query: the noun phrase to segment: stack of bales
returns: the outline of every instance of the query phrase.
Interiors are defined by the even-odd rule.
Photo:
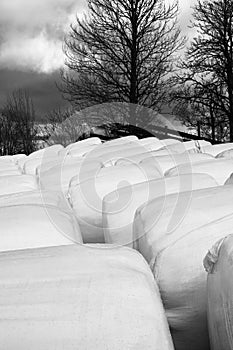
[[[232,237],[223,240],[233,229],[232,185],[233,163],[233,144],[213,145],[202,140],[183,142],[171,139],[161,140],[154,137],[139,140],[135,135],[103,143],[96,137],[74,143],[66,147],[55,145],[33,153],[28,156],[22,155],[0,157],[0,261],[0,296],[2,301],[0,311],[3,321],[0,343],[4,349],[81,349],[122,349],[195,350],[222,349],[232,349],[232,338],[228,328],[231,321],[231,280],[226,277],[231,275]],[[207,302],[207,275],[203,267],[203,259],[210,248],[209,253],[205,259],[205,266],[209,273]],[[219,308],[226,309],[228,320],[224,311],[218,312]],[[221,332],[215,332],[218,326]]]

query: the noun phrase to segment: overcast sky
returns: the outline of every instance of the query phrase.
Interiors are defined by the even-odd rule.
[[[33,99],[38,114],[43,114],[52,109],[65,104],[58,91],[55,85],[55,81],[59,82],[59,69],[62,67],[64,60],[62,49],[63,38],[69,27],[69,24],[75,20],[75,13],[82,14],[86,7],[86,0],[0,0],[0,104],[4,101],[5,95],[13,90],[19,88],[25,88],[29,90]],[[189,35],[189,31],[188,26],[191,15],[191,7],[197,0],[180,0],[180,24],[184,34]]]

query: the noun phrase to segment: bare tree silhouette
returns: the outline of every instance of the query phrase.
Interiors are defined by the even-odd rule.
[[[2,155],[20,153],[20,152],[28,154],[34,151],[36,147],[36,131],[34,121],[35,123],[35,113],[33,103],[27,91],[23,90],[14,90],[12,94],[8,96],[6,102],[1,110],[0,117],[0,141],[1,153]]]
[[[227,122],[230,140],[233,141],[233,36],[233,0],[209,0],[201,1],[199,0],[194,8],[194,19],[192,25],[197,31],[197,36],[194,38],[180,67],[184,71],[179,76],[177,80],[181,85],[181,89],[174,93],[174,99],[180,103],[180,100],[184,100],[192,106],[206,112],[201,119],[201,124],[204,130],[209,119],[209,127],[212,131],[212,137],[221,132],[224,126]],[[195,115],[193,121],[195,120]]]
[[[184,39],[180,37],[180,32],[177,27],[176,18],[178,7],[176,3],[165,8],[164,0],[88,0],[88,14],[82,19],[77,18],[77,23],[71,26],[71,31],[65,41],[64,50],[66,57],[66,67],[61,74],[63,83],[61,89],[66,97],[76,108],[81,109],[98,104],[113,102],[124,102],[130,104],[129,123],[137,125],[140,121],[136,119],[136,105],[138,104],[160,110],[161,105],[166,101],[172,82],[171,76],[174,71],[175,53],[182,47]],[[143,120],[142,125],[147,121]]]

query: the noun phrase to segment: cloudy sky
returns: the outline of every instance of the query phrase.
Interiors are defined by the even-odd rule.
[[[41,115],[52,109],[67,104],[65,103],[56,87],[55,82],[59,82],[59,69],[63,66],[64,58],[62,50],[62,44],[64,36],[68,29],[70,23],[74,21],[76,13],[80,15],[86,8],[86,0],[0,0],[0,106],[3,102],[6,95],[15,89],[22,88],[29,90],[34,102],[37,113]],[[182,29],[185,34],[189,34],[188,26],[191,14],[191,8],[196,0],[180,0],[180,24]]]

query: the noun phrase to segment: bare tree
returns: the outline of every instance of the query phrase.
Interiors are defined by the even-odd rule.
[[[233,36],[233,0],[199,0],[194,8],[194,19],[192,25],[197,31],[197,35],[193,40],[182,63],[181,68],[184,74],[180,74],[178,80],[182,87],[175,95],[176,100],[182,99],[189,101],[191,105],[200,105],[206,112],[206,116],[212,118],[212,136],[215,135],[214,125],[218,125],[221,129],[226,122],[229,128],[229,138],[233,142]]]
[[[124,102],[130,104],[129,123],[134,124],[140,124],[140,119],[136,120],[136,105],[138,104],[159,110],[162,104],[166,101],[171,84],[171,76],[174,71],[174,61],[175,53],[182,47],[184,40],[180,36],[180,32],[177,28],[176,18],[178,7],[176,3],[165,8],[164,0],[88,0],[88,14],[82,19],[77,18],[77,25],[71,25],[71,31],[65,42],[64,49],[66,56],[66,69],[62,71],[62,79],[63,83],[62,90],[66,98],[79,109],[103,103],[116,102]]]
[[[190,84],[186,84],[186,82],[174,91],[171,98],[176,102],[173,105],[173,113],[188,127],[196,129],[199,137],[202,136],[212,139],[213,142],[226,140],[229,136],[224,127],[226,124],[227,120],[226,116],[220,107],[213,94],[212,89],[212,84],[206,81],[201,83],[200,81]]]
[[[32,100],[27,92],[23,90],[15,90],[12,94],[8,96],[6,101],[1,111],[0,124],[0,132],[1,154],[13,154],[22,152],[28,154],[34,151],[36,147],[36,131],[34,121],[35,123],[35,113],[33,104]]]

